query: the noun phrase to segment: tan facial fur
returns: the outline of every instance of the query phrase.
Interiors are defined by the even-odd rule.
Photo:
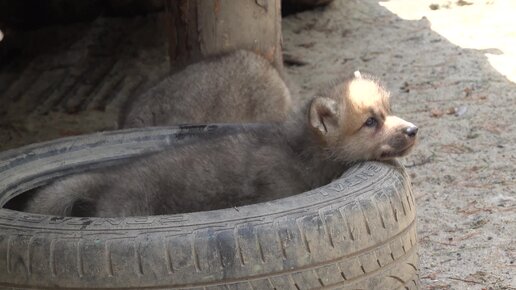
[[[362,160],[386,160],[403,156],[409,153],[416,141],[417,126],[391,114],[388,92],[374,80],[369,78],[358,75],[348,82],[336,87],[329,95],[313,102],[311,113],[320,112],[319,117],[311,117],[312,125],[319,124],[318,129],[328,149],[335,158],[350,162]],[[334,110],[325,109],[329,107]]]

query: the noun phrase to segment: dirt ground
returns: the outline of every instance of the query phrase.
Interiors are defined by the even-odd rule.
[[[424,0],[337,0],[328,7],[289,16],[283,19],[283,40],[286,59],[290,60],[287,72],[300,87],[302,97],[310,97],[331,80],[351,73],[357,69],[379,76],[391,91],[394,113],[420,126],[420,142],[413,154],[402,160],[411,176],[418,205],[418,227],[421,261],[421,279],[424,289],[516,289],[516,126],[516,18],[509,11],[516,11],[516,3],[511,0],[428,1]],[[27,38],[42,40],[51,35],[57,39],[52,46],[34,45],[37,57],[10,62],[0,70],[0,150],[58,137],[116,128],[116,116],[121,103],[151,85],[168,72],[166,48],[160,17],[150,16],[131,19],[98,19],[90,25],[80,24],[61,29],[57,35],[52,27],[28,33]]]
[[[376,1],[347,0],[336,2],[325,9],[301,14],[286,18],[283,23],[286,54],[306,62],[305,66],[290,67],[288,71],[301,86],[305,95],[311,95],[328,80],[358,69],[380,76],[391,90],[394,113],[420,126],[420,143],[414,153],[403,160],[412,179],[418,205],[418,227],[421,261],[421,279],[425,289],[516,289],[516,127],[516,63],[516,18],[506,11],[516,11],[515,1],[420,1],[406,0]]]

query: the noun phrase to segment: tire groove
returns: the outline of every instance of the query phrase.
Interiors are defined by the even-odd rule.
[[[415,197],[413,193],[413,191],[411,187],[407,185],[406,186],[406,190],[404,190],[408,193],[406,194],[409,198],[410,197],[411,202],[414,208],[416,208]]]
[[[394,206],[391,198],[389,196],[389,202],[393,215],[394,219],[396,223],[399,223],[398,215],[398,211],[397,210]]]
[[[51,272],[52,276],[55,277],[57,276],[56,262],[55,259],[55,246],[56,240],[54,239],[52,239],[50,243],[49,256],[49,265]]]
[[[301,224],[301,219],[296,219],[296,224],[300,233],[300,235],[301,239],[306,251],[310,256],[311,253],[311,249],[308,241],[306,237],[306,235],[303,228]]]
[[[245,266],[246,264],[245,260],[244,259],[244,255],[239,241],[238,234],[238,229],[239,228],[235,227],[233,232],[234,242],[235,240],[235,245],[240,261],[241,266]]]
[[[342,207],[338,209],[338,210],[341,216],[343,221],[346,225],[349,236],[349,239],[350,237],[351,241],[355,241],[355,240],[350,223],[349,224],[349,219],[347,219],[345,213],[344,214],[344,209]]]
[[[77,268],[78,276],[82,278],[84,275],[84,268],[82,256],[82,250],[81,243],[82,245],[82,240],[78,240],[77,244],[76,242],[77,248],[76,252],[77,264]]]
[[[418,271],[417,267],[412,263],[407,263],[408,265],[412,267],[415,271]]]
[[[288,275],[288,279],[290,282],[290,283],[294,284],[294,287],[296,287],[296,290],[301,290],[301,289],[294,279],[294,275],[293,277],[292,273]]]
[[[285,246],[281,238],[279,226],[277,224],[278,229],[276,231],[276,235],[281,248],[282,256],[283,254],[283,259],[286,260],[287,258],[287,256]]]
[[[405,285],[406,283],[404,280],[399,277],[392,275],[390,275],[386,277],[391,278],[401,283],[403,284],[401,285]]]
[[[109,277],[113,277],[114,275],[113,270],[113,266],[111,252],[109,245],[109,242],[106,241],[105,245],[104,243],[105,251],[105,262],[107,273]]]
[[[358,207],[360,210],[365,226],[366,231],[369,236],[371,236],[371,231],[369,223],[365,213],[361,204],[359,203],[358,202]]]
[[[10,273],[12,272],[11,263],[11,253],[12,251],[11,246],[12,236],[9,236],[7,240],[7,244],[6,255],[7,272]]]
[[[32,269],[33,267],[32,262],[32,257],[31,252],[32,244],[34,241],[36,237],[34,236],[32,236],[29,240],[27,247],[27,264],[28,262],[27,268],[27,272],[29,276],[32,274]]]
[[[260,239],[258,232],[256,232],[256,235],[257,245],[262,263],[266,263],[266,261],[263,249],[261,244]]]
[[[134,241],[135,255],[135,257],[137,265],[137,271],[138,269],[137,275],[142,276],[144,275],[143,266],[143,260],[141,256],[141,252],[140,248],[141,244],[140,242]]]
[[[399,199],[405,216],[409,215],[408,214],[406,207],[403,201],[403,197],[402,195],[396,187],[395,190],[396,194]]]
[[[201,270],[200,263],[198,255],[196,251],[195,244],[195,240],[192,236],[191,241],[191,253],[194,265],[195,268],[197,272],[200,272]]]
[[[405,197],[407,201],[410,211],[413,211],[412,206],[410,201],[409,196],[410,195],[406,194]]]
[[[376,210],[377,210],[380,221],[381,222],[382,228],[387,229],[386,226],[384,218],[381,212],[377,203],[373,203]]]
[[[289,273],[287,276],[289,281],[296,289],[296,290],[300,290],[299,286],[298,286],[293,277],[293,273]]]
[[[165,259],[166,257],[167,270],[169,274],[173,274],[175,271],[173,265],[173,261],[172,256],[170,251],[169,242],[165,239],[164,243]]]
[[[334,242],[330,231],[328,227],[326,222],[326,218],[323,211],[319,209],[318,214],[319,212],[319,217],[323,226],[323,228],[328,239],[329,243],[332,248],[335,248]]]
[[[344,281],[348,279],[347,278],[343,271],[338,262],[336,264],[335,262],[336,269],[337,267],[338,272],[340,272],[340,276],[342,277]]]
[[[276,288],[272,282],[273,281],[269,278],[271,277],[268,277],[266,278],[271,287],[275,290],[276,290]]]

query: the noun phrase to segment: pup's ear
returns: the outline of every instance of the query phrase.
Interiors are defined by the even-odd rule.
[[[318,131],[323,135],[333,132],[338,128],[338,104],[334,99],[325,97],[316,97],[312,102],[310,108],[309,118],[311,127]]]
[[[361,79],[362,77],[362,76],[359,70],[358,70],[354,72],[354,77],[358,79]]]

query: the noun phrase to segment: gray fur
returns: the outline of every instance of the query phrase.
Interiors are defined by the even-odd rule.
[[[119,123],[121,128],[142,127],[161,125],[208,123],[238,123],[283,121],[287,116],[291,106],[291,95],[279,72],[264,58],[249,51],[239,50],[234,52],[209,59],[190,65],[183,70],[166,78],[145,93],[130,101],[122,111]]]
[[[104,217],[123,216],[137,216],[179,213],[187,211],[199,211],[236,206],[252,202],[270,200],[294,194],[324,184],[342,172],[343,166],[319,155],[319,151],[313,151],[317,146],[313,144],[312,131],[307,128],[291,128],[292,124],[286,124],[258,127],[241,133],[178,147],[114,167],[68,177],[43,188],[29,203],[26,211],[30,212],[66,216],[73,214]],[[87,208],[72,211],[72,206],[77,203]]]
[[[374,158],[369,147],[358,144],[351,149],[347,145],[358,135],[378,134],[371,133],[369,128],[359,129],[364,132],[347,135],[338,128],[344,128],[349,121],[344,113],[347,105],[342,99],[349,99],[350,82],[346,81],[337,85],[322,96],[315,98],[292,115],[284,122],[254,127],[241,133],[214,138],[207,142],[198,142],[177,147],[118,166],[73,176],[60,180],[40,190],[28,204],[27,211],[48,214],[110,217],[119,216],[140,216],[210,210],[275,199],[295,194],[326,184],[343,172],[346,166],[352,162]],[[403,136],[403,140],[388,158],[393,158],[405,153],[414,142]],[[379,143],[380,148],[393,138],[401,140],[402,130],[389,131],[392,136]],[[329,109],[328,104],[340,104]],[[380,95],[385,94],[378,85]],[[373,86],[377,86],[376,82],[368,81]],[[400,124],[407,123],[400,119]]]

